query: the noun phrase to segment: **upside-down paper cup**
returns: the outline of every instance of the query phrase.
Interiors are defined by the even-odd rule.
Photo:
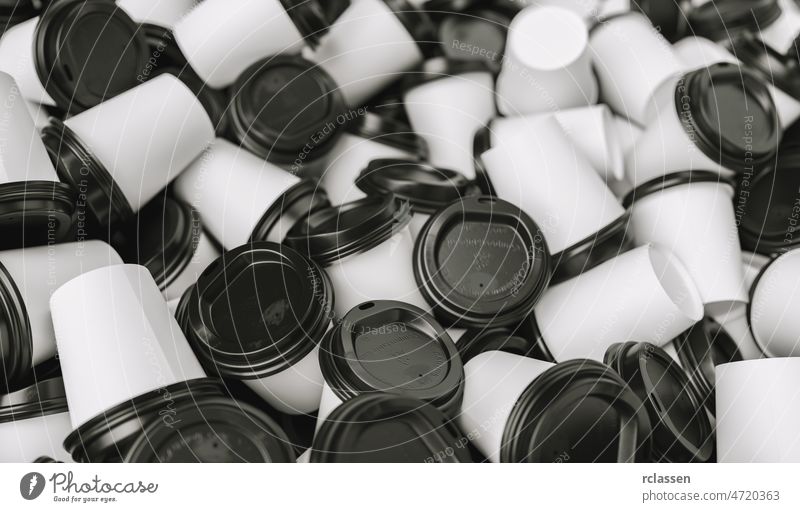
[[[800,409],[793,406],[797,401],[800,388],[800,358],[779,358],[736,362],[717,366],[716,371],[716,420],[717,462],[745,463],[762,462],[800,462]]]
[[[174,76],[167,74],[155,78],[62,122],[55,120],[44,131],[44,138],[60,176],[83,194],[90,210],[102,225],[107,226],[131,217],[162,190],[196,158],[214,138],[214,128],[204,108],[190,89]]]
[[[316,0],[206,0],[201,3],[177,23],[174,29],[175,38],[189,64],[208,85],[215,88],[220,88],[230,85],[246,69],[258,61],[271,56],[284,53],[299,53],[306,41],[316,43],[329,27],[323,13],[321,3]]]
[[[482,154],[481,158],[498,197],[517,205],[530,216],[542,229],[552,255],[569,248],[611,224],[624,215],[624,210],[617,199],[609,189],[580,150],[570,142],[560,125],[552,115],[525,123],[524,130],[518,133],[516,137]]]
[[[600,360],[610,345],[629,340],[643,340],[658,345],[664,345],[703,317],[702,299],[689,273],[677,257],[668,251],[653,245],[645,245],[622,254],[576,277],[551,287],[546,291],[537,305],[534,314],[543,342],[556,362],[579,357]]]
[[[199,213],[205,229],[228,250],[233,249],[251,240],[258,240],[282,242],[289,230],[312,211],[328,203],[324,191],[313,184],[303,180],[286,171],[219,137],[205,152],[192,163],[175,183],[175,192],[178,198],[190,205]]]
[[[658,86],[673,76],[681,74],[682,68],[681,64],[670,45],[653,26],[648,18],[640,13],[632,12],[624,15],[613,17],[607,21],[596,26],[591,33],[590,42],[601,91],[601,101],[607,104],[617,113],[642,125],[646,124],[645,116],[648,102]]]
[[[434,166],[452,169],[471,179],[475,178],[475,167],[472,156],[472,148],[475,132],[495,115],[494,78],[490,71],[481,65],[455,64],[444,66],[436,59],[422,72],[410,75],[403,99],[406,111],[414,131],[427,142],[429,153],[428,161]]]
[[[676,173],[663,180],[658,179],[654,182],[637,187],[628,198],[631,203],[630,229],[637,245],[653,243],[670,251],[677,256],[686,267],[697,287],[708,314],[715,315],[725,312],[736,302],[747,302],[747,296],[742,269],[742,257],[733,204],[733,187],[728,183],[720,180],[716,173]]]
[[[640,401],[626,385],[622,379],[607,367],[594,361],[577,360],[557,364],[499,351],[487,351],[476,356],[465,365],[465,390],[461,411],[457,419],[463,433],[491,462],[634,462],[644,460],[649,452],[650,423]]]
[[[509,116],[552,111],[595,104],[598,98],[598,84],[592,69],[592,60],[587,29],[583,20],[569,10],[557,7],[538,7],[532,6],[525,9],[514,18],[509,28],[505,60],[497,82],[497,102],[500,113]]]
[[[327,35],[314,52],[312,59],[330,74],[341,89],[347,103],[351,107],[359,106],[402,74],[421,63],[427,50],[422,45],[434,39],[434,26],[425,12],[412,6],[405,0],[360,0],[354,2],[338,17]]]

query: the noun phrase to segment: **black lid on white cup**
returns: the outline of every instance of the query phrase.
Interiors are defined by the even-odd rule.
[[[449,0],[443,2],[436,1],[428,2],[425,7],[429,11],[433,10],[450,11],[438,20],[437,37],[446,58],[456,61],[475,61],[483,63],[494,72],[499,72],[504,54],[508,27],[514,14],[497,5],[475,2],[468,2],[475,5],[468,7],[458,13],[442,4],[454,3]]]
[[[0,184],[0,249],[11,249],[64,241],[69,238],[73,221],[77,194],[75,189],[67,183],[43,180],[41,181],[25,181]]]
[[[674,42],[682,38],[686,33],[688,29],[687,15],[691,10],[690,0],[672,0],[668,1],[658,0],[637,0],[631,2],[631,7],[636,10],[640,11],[648,17],[654,27],[658,27],[659,32],[670,42]]]
[[[289,246],[305,254],[322,266],[326,266],[345,257],[364,252],[381,244],[406,226],[410,220],[410,205],[390,194],[369,197],[334,207],[322,209],[312,214],[296,225],[289,233],[284,242]]]
[[[220,136],[227,136],[229,129],[229,124],[228,107],[230,99],[226,90],[214,89],[205,84],[188,65],[185,67],[160,67],[150,76],[153,78],[162,74],[167,73],[174,75],[192,91],[205,109],[214,127],[215,133]]]
[[[428,214],[432,214],[443,207],[463,198],[479,195],[477,187],[459,172],[443,168],[437,168],[419,161],[387,158],[372,160],[356,179],[355,185],[369,195],[391,194],[410,203],[412,211]]]
[[[297,29],[309,45],[314,46],[318,43],[320,39],[328,30],[332,20],[323,4],[332,0],[279,0]]]
[[[649,454],[651,425],[639,399],[620,377],[608,366],[592,360],[572,360],[554,366],[537,377],[523,392],[509,414],[503,433],[500,455],[501,462],[554,462],[568,455],[571,462],[643,462]]]
[[[457,348],[443,327],[429,314],[416,306],[396,301],[374,301],[360,304],[347,313],[339,324],[330,331],[320,350],[320,366],[327,385],[343,401],[366,392],[381,391],[411,397],[428,402],[452,416],[461,406],[464,384],[464,370]]]
[[[325,0],[322,4],[325,16],[329,23],[334,23],[338,18],[350,5],[350,0]]]
[[[112,2],[104,0],[61,0],[49,6],[43,13],[37,25],[34,36],[34,50],[36,69],[40,80],[47,92],[60,108],[74,115],[137,85],[137,77],[147,65],[150,56],[145,38],[138,25],[121,9]]]
[[[648,343],[627,342],[612,345],[605,354],[605,361],[621,375],[644,403],[653,426],[653,461],[674,462],[706,462],[711,459],[714,447],[712,427],[702,403],[684,370],[663,349]]]
[[[26,419],[66,412],[68,407],[62,378],[58,377],[47,380],[43,380],[20,390],[0,396],[0,423],[19,421]]]
[[[782,55],[760,40],[756,34],[744,33],[731,38],[731,52],[740,60],[769,84],[773,84],[778,88],[796,98],[800,97],[800,61],[798,61],[797,55],[790,51],[789,55]]]
[[[549,283],[551,258],[543,234],[533,220],[516,206],[502,200],[486,196],[462,198],[440,210],[425,224],[415,243],[414,273],[422,293],[437,315],[453,325],[464,327],[504,326],[519,323],[532,312],[537,301]]]
[[[730,35],[741,32],[752,32],[757,33],[771,24],[781,16],[782,12],[778,0],[727,0],[719,2],[710,1],[695,7],[689,12],[688,20],[692,33],[713,40],[727,40]]]
[[[781,136],[781,128],[775,104],[767,84],[751,71],[738,65],[722,63],[690,72],[682,78],[683,86],[676,87],[675,94],[676,111],[680,119],[680,123],[693,143],[712,160],[731,170],[742,173],[747,168],[759,168],[769,163],[776,155],[778,142]],[[754,118],[751,123],[744,120],[750,117]],[[746,124],[753,125],[748,130]]]
[[[193,403],[206,396],[223,396],[223,383],[219,380],[203,378],[178,383],[134,397],[102,413],[81,425],[64,440],[64,447],[77,462],[120,462],[124,460],[131,442],[137,437],[145,426],[155,419],[168,422],[163,416],[170,415],[172,422],[182,418],[175,416],[175,408],[185,403]]]
[[[434,56],[438,54],[440,50],[435,41],[435,26],[428,14],[426,10],[418,9],[407,0],[382,0],[393,12],[409,34],[419,47],[424,56]]]
[[[733,179],[727,179],[712,171],[679,171],[654,178],[638,186],[629,192],[623,199],[622,203],[625,208],[630,208],[633,203],[650,195],[672,187],[694,183],[711,182],[717,182],[734,186]]]
[[[23,298],[13,278],[4,266],[0,263],[0,363],[0,378],[0,389],[11,389],[28,377],[33,367],[32,342],[31,328]]]
[[[481,353],[491,351],[500,351],[528,357],[537,358],[538,352],[535,343],[523,336],[521,330],[514,331],[505,327],[491,327],[484,329],[469,329],[461,336],[457,342],[458,351],[464,364]]]
[[[330,203],[326,192],[319,184],[309,179],[303,179],[282,193],[269,207],[255,226],[250,238],[250,242],[265,241],[276,241],[288,234],[281,231],[281,227],[291,231],[291,228],[305,221],[316,212],[330,207]]]
[[[329,325],[334,296],[327,276],[317,265],[289,247],[271,242],[253,242],[224,253],[201,274],[196,283],[182,298],[176,316],[201,364],[211,374],[238,379],[258,379],[279,373],[289,368],[306,356],[317,346]]]
[[[629,215],[626,213],[602,229],[552,257],[554,267],[553,278],[550,284],[556,284],[567,280],[591,269],[635,247],[634,241],[628,232]]]
[[[124,462],[147,463],[188,463],[192,462],[221,463],[249,462],[254,463],[286,463],[295,461],[294,452],[286,434],[274,420],[255,407],[223,397],[206,397],[175,409],[175,416],[181,420],[174,425],[166,424],[161,417],[152,420],[131,444]]]
[[[779,157],[779,165],[765,172],[758,173],[748,180],[740,180],[734,199],[734,205],[737,216],[741,244],[743,249],[753,252],[770,256],[800,246],[800,214],[795,210],[798,191],[800,187],[800,155],[787,154],[781,153]]]
[[[418,463],[431,461],[440,462],[471,462],[469,452],[463,443],[457,443],[461,436],[453,423],[440,411],[425,402],[406,396],[383,393],[366,393],[345,402],[334,410],[322,424],[314,439],[310,459],[311,463],[340,462],[388,462],[397,463],[401,462]]]
[[[676,338],[673,342],[682,367],[687,373],[699,396],[711,414],[715,414],[715,366],[722,364],[743,360],[736,343],[718,322],[708,316]]]
[[[236,139],[250,151],[274,163],[289,165],[302,158],[303,162],[309,162],[328,152],[342,131],[343,123],[338,119],[346,109],[344,99],[337,84],[322,68],[299,56],[279,55],[257,62],[243,72],[232,87],[233,94],[230,109],[231,128]]]
[[[79,192],[79,203],[88,206],[90,220],[95,224],[102,226],[117,226],[134,215],[132,206],[116,184],[111,174],[80,138],[61,120],[51,119],[50,124],[43,129],[42,138],[60,179]],[[87,212],[79,209],[78,214],[86,216]]]
[[[119,244],[114,244],[125,262],[145,266],[150,272],[161,289],[170,284],[189,264],[194,255],[202,230],[198,214],[191,206],[178,200],[167,197],[159,197],[146,205],[126,227],[122,235],[123,241]]]
[[[414,132],[408,123],[370,112],[367,112],[346,123],[345,128],[347,132],[369,140],[388,145],[408,152],[420,159],[426,159],[428,155],[428,147],[426,142]]]

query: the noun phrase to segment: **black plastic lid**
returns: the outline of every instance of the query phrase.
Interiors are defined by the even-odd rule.
[[[72,114],[85,110],[138,85],[137,77],[145,68],[150,57],[146,40],[138,25],[123,10],[107,0],[61,0],[49,6],[39,19],[34,36],[34,59],[39,79],[48,93],[60,108]]]
[[[634,239],[628,233],[628,227],[629,215],[626,213],[616,220],[596,233],[553,256],[554,272],[551,284],[556,284],[577,276],[635,247]]]
[[[684,87],[675,87],[675,103],[680,122],[692,142],[714,162],[718,162],[727,168],[740,173],[754,169],[759,170],[775,158],[781,134],[781,128],[776,107],[767,84],[751,71],[738,65],[723,63],[689,72],[682,79]],[[752,116],[753,122],[744,122]]]
[[[333,0],[289,0],[281,0],[281,3],[294,24],[306,42],[312,47],[318,45],[320,38],[329,30],[331,20],[321,2],[328,2]]]
[[[464,444],[458,442],[461,436],[452,422],[440,411],[425,402],[410,397],[383,393],[366,393],[347,401],[335,409],[322,424],[314,439],[310,459],[311,463],[342,462],[384,463],[461,462],[471,462],[469,452]]]
[[[374,159],[363,169],[355,182],[356,186],[369,195],[376,195],[390,193],[410,203],[412,211],[428,214],[432,214],[452,202],[468,197],[480,195],[478,188],[458,171],[442,168],[437,168],[422,162],[402,159]]]
[[[394,13],[410,35],[416,42],[425,57],[431,57],[436,55],[441,51],[436,43],[436,30],[433,22],[426,11],[416,8],[407,0],[382,0]]]
[[[125,262],[145,266],[153,276],[156,282],[162,290],[171,284],[191,262],[202,233],[202,226],[197,212],[188,204],[168,197],[160,196],[146,205],[125,229],[124,243],[117,246]]]
[[[71,186],[73,190],[78,191],[78,215],[85,214],[80,205],[87,205],[94,220],[101,226],[121,225],[134,215],[133,209],[116,184],[112,176],[72,130],[58,119],[51,119],[50,124],[43,129],[42,134],[43,140],[60,179]]]
[[[646,15],[654,26],[659,28],[659,32],[670,42],[674,43],[686,35],[688,28],[687,15],[692,9],[690,0],[637,0],[630,3],[631,7],[641,12]]]
[[[652,457],[654,462],[706,462],[711,459],[714,447],[712,426],[702,403],[684,370],[663,349],[648,343],[629,342],[614,344],[606,352],[605,361],[621,375],[644,403],[653,426],[653,448]]]
[[[503,434],[500,455],[501,462],[553,462],[560,459],[575,462],[644,462],[649,454],[651,425],[640,400],[621,378],[609,366],[590,360],[572,360],[554,366],[537,377],[522,394],[509,414]]]
[[[291,445],[284,431],[269,416],[252,406],[223,397],[208,397],[186,404],[175,409],[175,416],[181,420],[174,425],[166,425],[161,417],[152,420],[130,446],[125,462],[148,463],[187,463],[194,462],[217,463],[235,463],[239,462],[262,463],[274,462],[279,463],[295,462],[295,457]]]
[[[0,3],[0,35],[13,26],[35,17],[39,14],[39,9],[37,9],[32,0],[5,0]]]
[[[140,395],[111,408],[89,420],[67,436],[63,445],[76,462],[123,462],[131,442],[139,435],[145,426],[155,419],[174,424],[182,418],[175,415],[176,409],[183,404],[197,401],[204,397],[223,395],[223,383],[219,380],[203,378],[178,383]]]
[[[466,328],[509,325],[519,323],[532,312],[537,301],[549,283],[551,258],[543,235],[530,217],[511,203],[487,196],[462,198],[436,213],[424,226],[417,239],[415,247],[414,272],[422,293],[435,312],[450,324]]]
[[[0,424],[4,423],[66,412],[68,407],[62,378],[54,378],[49,380],[40,381],[24,389],[0,396]]]
[[[716,365],[743,360],[737,345],[720,324],[710,317],[705,318],[677,337],[673,342],[681,364],[695,386],[698,393],[711,414],[715,414],[715,369]]]
[[[445,57],[454,61],[473,61],[480,62],[496,73],[500,71],[504,55],[508,28],[514,15],[492,5],[483,5],[467,9],[460,13],[447,14],[440,20],[437,31],[438,39]],[[425,9],[430,10],[434,9],[428,1]]]
[[[399,394],[428,402],[451,415],[455,415],[460,407],[463,394],[464,380],[463,366],[456,347],[445,330],[430,314],[415,306],[395,301],[375,301],[360,304],[347,313],[339,324],[326,337],[320,351],[320,366],[326,382],[338,397],[344,401],[366,392],[379,391]]]
[[[782,11],[777,0],[727,0],[723,1],[707,2],[691,9],[688,15],[688,21],[693,34],[715,40],[727,40],[731,35],[741,32],[752,32],[757,33],[770,25],[781,16]]]
[[[476,174],[476,185],[480,188],[484,195],[493,196],[497,196],[482,160],[481,155],[485,152],[491,149],[491,125],[489,124],[476,131],[473,141],[473,158]]]
[[[175,68],[180,71],[192,71],[185,56],[175,40],[174,34],[170,28],[148,23],[142,23],[139,27],[145,38],[150,55],[155,62],[149,61],[148,66],[139,73],[144,80],[155,77],[162,70],[166,68]]]
[[[366,139],[378,142],[410,153],[420,159],[428,159],[428,147],[426,142],[414,132],[412,128],[406,123],[390,117],[367,112],[345,125],[345,130],[350,133]]]
[[[200,275],[197,282],[184,297],[186,304],[180,308],[178,320],[203,367],[211,374],[238,379],[258,379],[279,373],[291,367],[311,352],[318,344],[329,326],[333,301],[331,286],[325,273],[314,263],[288,247],[272,242],[253,242],[224,253]]]
[[[484,63],[480,61],[449,60],[444,57],[436,57],[425,60],[420,69],[408,72],[404,78],[403,89],[409,90],[415,87],[438,80],[468,73],[478,72],[491,73],[490,68]]]
[[[762,173],[757,174],[749,180],[741,180],[733,201],[739,224],[739,235],[742,247],[749,251],[770,256],[789,250],[800,245],[800,207],[797,203],[800,184],[800,155],[783,157],[783,152],[779,157],[779,166]]]
[[[517,327],[517,333],[531,343],[532,347],[529,356],[535,359],[555,363],[556,361],[545,341],[540,329],[534,312],[527,316]]]
[[[729,185],[734,186],[733,180],[727,179],[715,172],[709,171],[679,171],[656,177],[638,186],[629,192],[623,199],[622,203],[625,208],[630,208],[636,201],[653,194],[669,188],[693,183],[708,182],[717,182]]]
[[[731,39],[732,53],[768,84],[772,84],[795,98],[800,98],[800,64],[797,53],[797,42],[787,56],[780,54],[760,40],[756,34],[742,33]]]
[[[33,462],[36,463],[63,463],[63,461],[59,461],[47,456],[41,456],[36,458]]]
[[[23,298],[13,278],[0,262],[0,378],[0,390],[13,390],[27,379],[33,369],[31,328]]]
[[[515,332],[505,327],[494,327],[490,328],[467,330],[458,340],[457,345],[460,356],[464,364],[483,352],[492,351],[500,351],[517,355],[535,358],[538,353],[534,342],[524,337],[520,331]]]
[[[58,182],[41,180],[43,181],[29,181],[0,184],[0,249],[11,249],[62,242],[68,239],[72,227],[77,193],[70,185]]]
[[[266,241],[282,243],[288,233],[280,231],[282,227],[289,231],[299,223],[307,221],[310,216],[320,210],[330,207],[330,203],[326,192],[321,186],[311,180],[303,180],[288,189],[272,203],[254,228],[250,241]]]
[[[298,223],[285,239],[287,245],[307,255],[323,266],[327,266],[346,257],[367,251],[383,243],[407,225],[410,220],[410,205],[406,202],[387,194],[382,196],[368,197],[341,205],[320,210]]]
[[[301,158],[303,162],[309,162],[328,152],[342,131],[341,117],[346,108],[343,96],[337,84],[321,67],[299,56],[293,55],[279,55],[257,62],[241,74],[232,88],[233,96],[230,110],[231,128],[236,140],[252,152],[272,162],[288,165]]]

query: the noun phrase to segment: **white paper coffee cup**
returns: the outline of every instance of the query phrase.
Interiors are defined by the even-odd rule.
[[[645,245],[620,255],[574,278],[549,288],[537,304],[534,314],[543,340],[557,362],[575,358],[586,358],[602,361],[605,352],[612,344],[636,340],[664,345],[704,317],[702,299],[689,273],[675,255],[654,245]]]
[[[707,313],[711,315],[720,314],[728,310],[733,302],[747,302],[742,265],[742,257],[733,205],[733,188],[725,182],[699,181],[668,187],[636,199],[631,207],[630,228],[636,245],[652,243],[673,252],[686,267],[699,292]]]
[[[473,71],[444,77],[423,83],[406,91],[404,95],[405,108],[414,131],[426,141],[429,149],[428,161],[431,165],[456,170],[471,180],[475,178],[475,167],[472,156],[473,140],[476,131],[486,124],[495,113],[494,86],[494,78],[489,72]]]
[[[4,72],[0,72],[0,128],[0,183],[4,183],[41,180],[55,182],[59,181],[54,168],[31,116],[26,100],[22,96],[12,76]]]
[[[465,377],[465,387],[461,411],[457,420],[463,434],[467,435],[475,446],[492,462],[499,462],[504,430],[510,413],[520,397],[534,379],[547,370],[555,365],[551,363],[498,351],[488,351],[478,355],[464,365]]]
[[[366,139],[350,133],[343,133],[329,154],[327,167],[321,177],[321,185],[325,190],[332,205],[336,206],[363,198],[367,195],[355,185],[355,181],[361,171],[366,168],[370,161],[382,158],[411,158],[412,156],[409,152],[374,140]]]
[[[800,462],[800,408],[795,406],[800,400],[800,358],[774,358],[728,363],[716,367],[716,433],[718,462],[737,463],[770,462]]]
[[[146,23],[170,29],[184,16],[197,6],[199,0],[117,0],[116,3],[121,8],[134,20],[140,23]]]
[[[519,13],[513,20],[509,28],[505,59],[497,83],[497,103],[499,111],[504,115],[511,116],[541,112],[552,112],[562,109],[592,105],[598,101],[598,84],[592,69],[592,61],[586,25],[581,18],[569,10],[557,7],[528,7]]]
[[[768,357],[793,357],[800,354],[800,320],[795,313],[800,305],[800,283],[797,278],[800,267],[800,248],[785,253],[767,265],[751,289],[751,299],[749,321],[754,338]]]
[[[796,38],[800,35],[800,13],[795,9],[791,9],[781,8],[781,13],[779,17],[767,25],[759,27],[758,34],[759,39],[767,46],[774,50],[778,55],[785,55],[794,47]]]
[[[624,150],[618,138],[616,122],[607,105],[595,105],[593,106],[559,110],[552,115],[561,126],[573,145],[580,150],[598,173],[605,181],[624,179]],[[552,114],[535,114],[534,115],[499,118],[492,120],[490,128],[493,145],[501,145],[503,140],[512,140],[520,131],[524,131],[524,126],[533,120]]]
[[[325,268],[333,286],[335,299],[334,304],[334,312],[338,318],[343,318],[353,307],[370,300],[394,300],[404,302],[426,310],[431,309],[420,292],[414,276],[413,262],[414,239],[408,225],[397,231],[387,240],[379,245],[368,250],[336,261]]]
[[[298,53],[304,45],[303,37],[279,0],[205,0],[179,21],[174,28],[175,39],[190,65],[211,88],[222,88],[231,84],[248,67],[266,57],[283,53]]]
[[[57,351],[50,310],[50,297],[62,285],[83,273],[106,266],[121,264],[122,260],[115,250],[102,241],[86,241],[4,251],[0,252],[0,262],[12,280],[22,299],[30,329],[32,348],[33,364],[37,365],[55,356]]]
[[[165,74],[153,79],[66,120],[65,125],[73,131],[106,169],[135,212],[157,195],[193,161],[214,138],[214,128],[205,110],[191,90],[173,75]]]
[[[525,123],[516,137],[482,154],[481,158],[498,197],[514,204],[527,213],[542,230],[551,253],[557,254],[592,235],[621,217],[624,213],[622,206],[582,153],[569,140],[553,115]]]
[[[658,86],[670,78],[681,73],[683,69],[681,63],[672,50],[671,46],[653,26],[646,16],[636,11],[626,15],[615,17],[595,27],[591,34],[590,45],[592,51],[601,92],[601,101],[607,104],[617,113],[643,125],[647,124],[645,116],[648,102]]]
[[[219,137],[208,149],[189,166],[176,182],[174,187],[177,197],[191,205],[198,211],[208,232],[227,249],[232,249],[247,242],[257,224],[272,204],[288,189],[300,182],[300,178]]]
[[[275,408],[280,411],[287,414],[306,414],[315,411],[320,403],[320,396],[324,380],[319,365],[319,347],[317,346],[299,361],[290,367],[270,376],[251,380],[244,380],[245,384]]]
[[[402,73],[411,69],[422,62],[423,55],[417,43],[397,16],[382,0],[359,0],[352,3],[337,19],[320,45],[309,57],[323,68],[337,83],[349,106],[357,107],[386,86],[400,77]]]
[[[108,409],[132,398],[177,383],[206,376],[148,270],[137,265],[114,265],[87,272],[61,286],[52,296],[50,303],[73,429]]]
[[[34,53],[34,34],[40,18],[36,17],[9,28],[4,33],[0,39],[0,70],[13,76],[23,97],[36,103],[51,106],[57,105],[52,97],[48,94],[40,80],[36,67]]]

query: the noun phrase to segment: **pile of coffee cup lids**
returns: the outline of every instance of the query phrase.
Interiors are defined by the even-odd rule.
[[[85,462],[800,462],[800,230],[800,3],[795,0],[729,0],[644,2],[608,0],[19,0],[0,7],[0,462],[66,461]]]

